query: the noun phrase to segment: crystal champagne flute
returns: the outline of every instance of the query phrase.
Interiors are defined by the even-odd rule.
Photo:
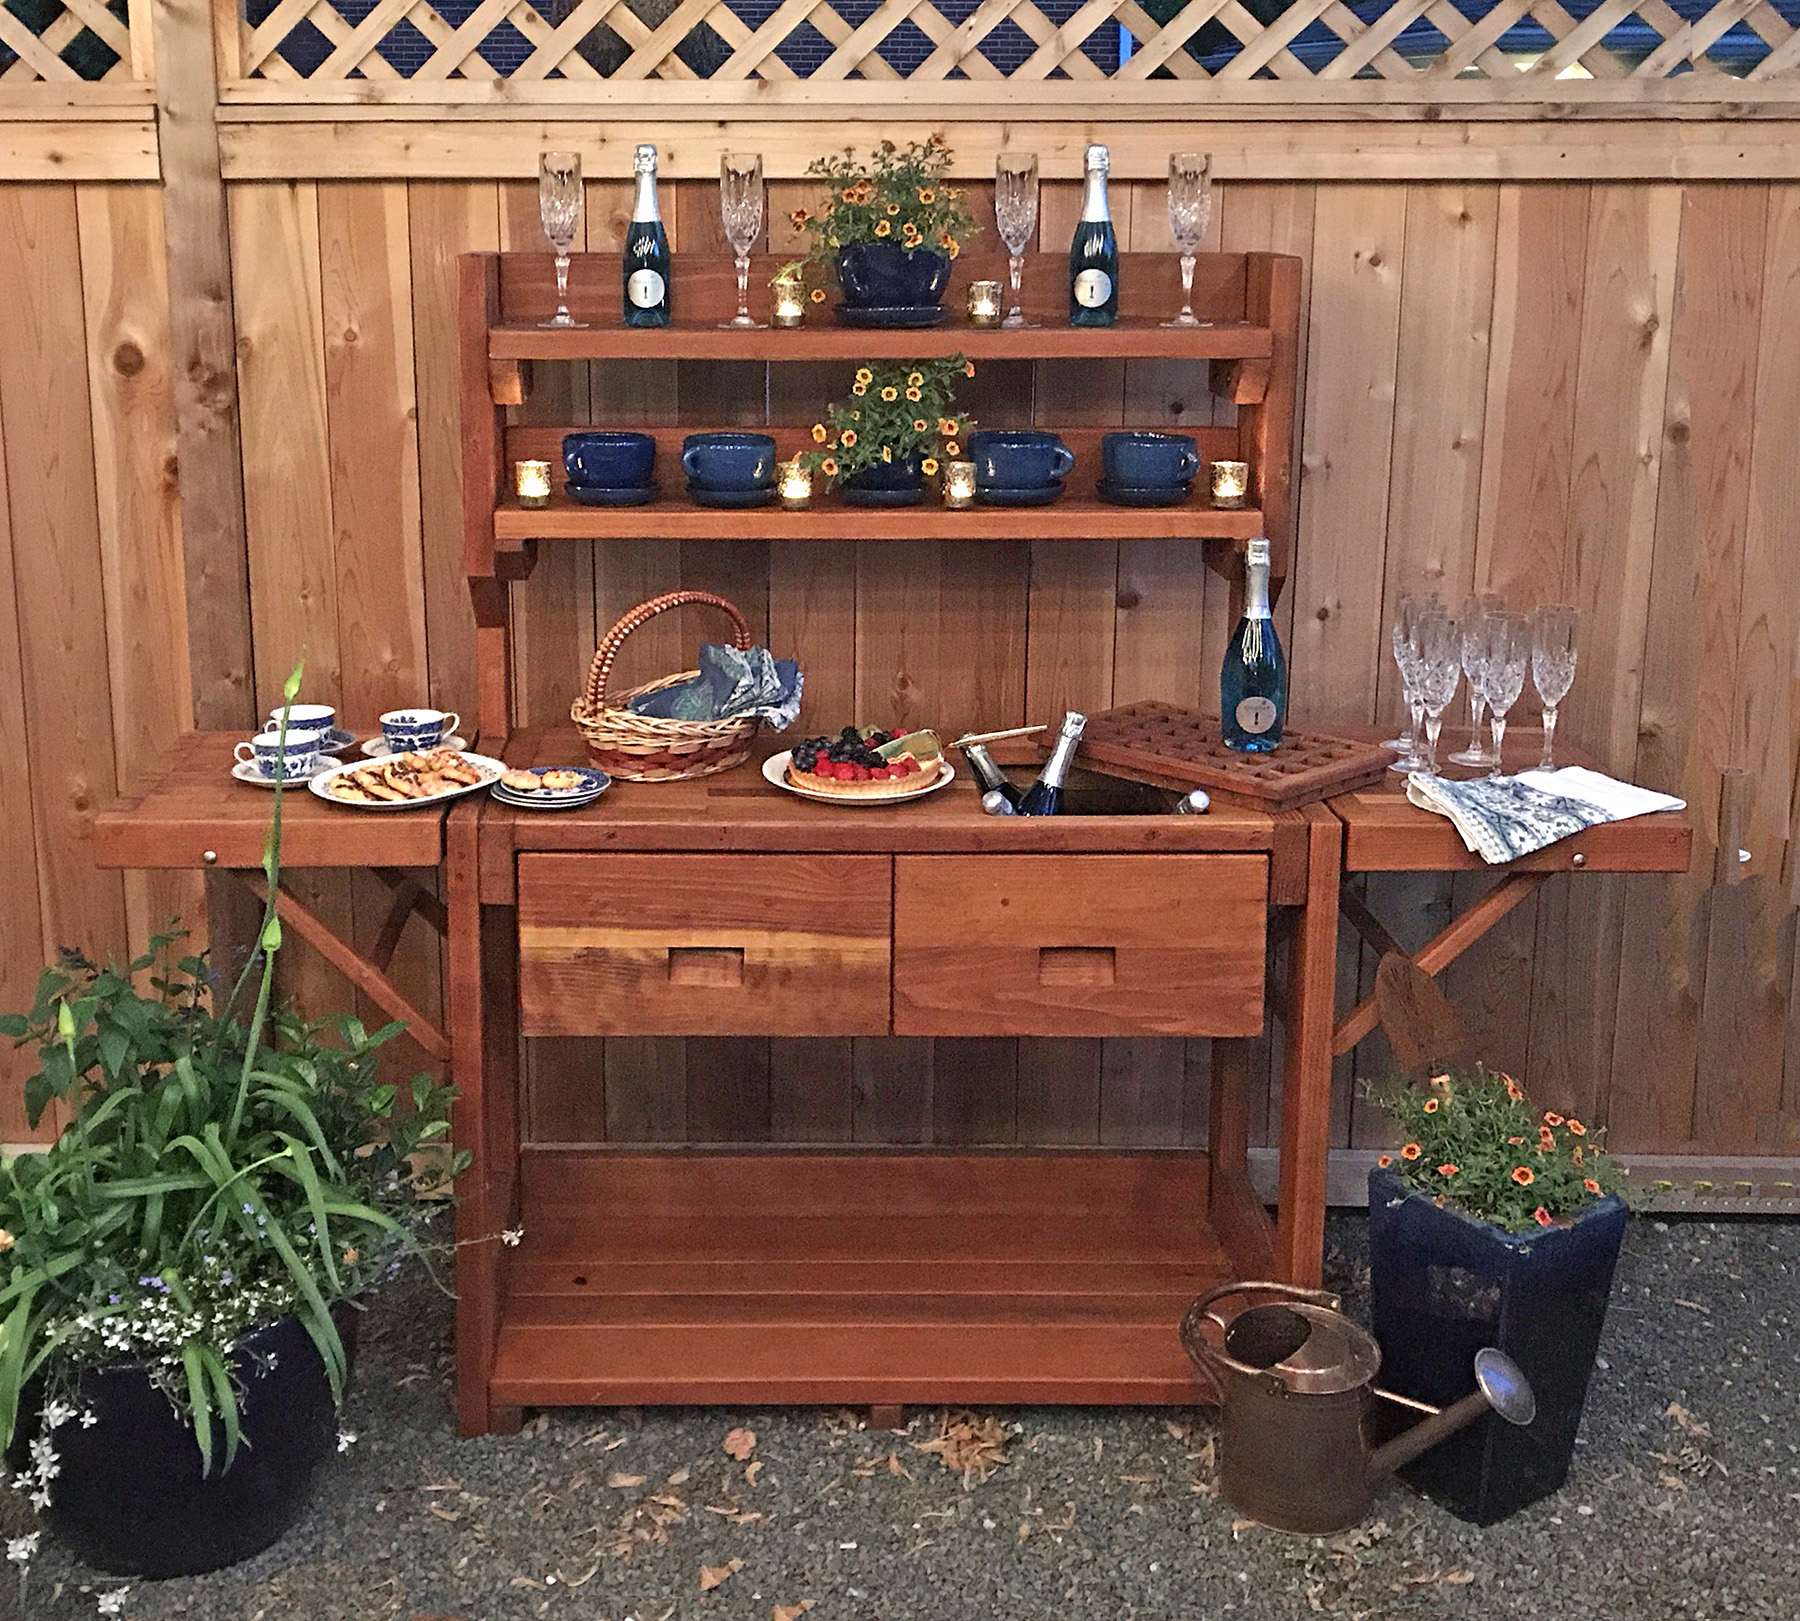
[[[1397,757],[1388,769],[1401,773],[1409,773],[1421,765],[1420,737],[1423,715],[1418,683],[1418,664],[1415,654],[1417,622],[1422,615],[1432,610],[1443,611],[1435,596],[1402,594],[1391,633],[1392,652],[1402,680],[1404,698],[1409,714],[1409,730],[1383,745],[1396,751]]]
[[[1020,329],[1034,324],[1026,321],[1020,308],[1024,254],[1036,231],[1039,201],[1037,154],[1002,151],[996,158],[995,214],[998,232],[1008,248],[1011,306],[1001,325],[1008,329]]]
[[[764,219],[763,161],[760,154],[728,153],[721,156],[720,173],[721,212],[725,232],[734,249],[739,308],[734,318],[720,326],[735,329],[756,329],[764,325],[751,317],[748,310],[748,284],[751,250],[762,235]]]
[[[1211,186],[1211,154],[1175,153],[1169,159],[1168,202],[1171,236],[1180,254],[1183,303],[1179,316],[1161,325],[1176,328],[1192,328],[1212,325],[1195,318],[1191,306],[1197,252],[1209,229],[1212,211]]]
[[[1531,665],[1534,683],[1543,707],[1543,749],[1537,770],[1554,770],[1553,747],[1559,707],[1571,686],[1575,675],[1580,614],[1574,606],[1565,603],[1541,606],[1533,617]]]
[[[1438,771],[1436,749],[1441,730],[1443,713],[1452,701],[1461,678],[1461,630],[1457,622],[1445,614],[1430,616],[1421,622],[1418,633],[1417,652],[1420,665],[1420,692],[1425,714],[1424,771],[1435,776]]]
[[[1482,681],[1482,656],[1485,645],[1482,634],[1482,622],[1490,615],[1506,611],[1504,599],[1497,592],[1470,594],[1464,602],[1461,619],[1463,631],[1463,669],[1468,682],[1470,737],[1467,747],[1448,756],[1449,763],[1480,768],[1498,766],[1490,754],[1483,736],[1482,725],[1486,702]]]
[[[570,251],[580,226],[583,204],[583,192],[580,155],[574,152],[550,151],[540,153],[539,196],[541,225],[554,250],[558,305],[555,316],[538,324],[544,327],[575,328],[587,325],[573,319],[567,306]]]
[[[1492,739],[1490,776],[1500,774],[1506,716],[1521,694],[1530,657],[1532,643],[1530,622],[1523,614],[1503,613],[1486,615],[1482,622],[1482,685],[1489,708]]]

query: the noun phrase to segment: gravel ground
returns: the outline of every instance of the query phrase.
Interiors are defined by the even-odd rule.
[[[449,1409],[450,1312],[419,1278],[398,1280],[371,1311],[345,1423],[362,1438],[334,1463],[306,1520],[263,1557],[209,1578],[130,1586],[115,1612],[127,1617],[318,1621],[567,1618],[571,1621],[686,1621],[700,1617],[796,1621],[808,1600],[814,1621],[950,1621],[1168,1617],[1514,1617],[1545,1621],[1707,1621],[1716,1617],[1794,1618],[1800,1602],[1800,1224],[1639,1221],[1628,1238],[1575,1468],[1564,1492],[1497,1527],[1477,1531],[1394,1486],[1363,1529],[1327,1542],[1287,1538],[1239,1523],[1212,1489],[1206,1412],[1029,1409],[995,1414],[1006,1462],[967,1483],[919,1445],[939,1433],[941,1414],[920,1414],[904,1434],[860,1430],[854,1415],[803,1410],[561,1410],[537,1416],[519,1438],[458,1441]],[[124,1584],[81,1571],[48,1542],[31,1572],[24,1613],[35,1621],[90,1615]],[[1366,1279],[1365,1221],[1347,1215],[1331,1221],[1329,1273],[1359,1308]],[[0,1492],[0,1531],[24,1530],[18,1494]],[[18,1602],[0,1575],[0,1616]]]

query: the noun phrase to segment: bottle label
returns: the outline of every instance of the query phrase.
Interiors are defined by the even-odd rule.
[[[1103,270],[1089,268],[1078,273],[1074,279],[1073,290],[1076,302],[1084,308],[1098,308],[1106,304],[1112,295],[1113,285],[1112,277]]]
[[[1261,735],[1272,729],[1278,717],[1277,705],[1269,698],[1260,696],[1250,696],[1241,700],[1234,711],[1237,724],[1243,732],[1252,735]]]
[[[664,300],[666,285],[664,276],[652,269],[642,268],[631,273],[627,281],[627,295],[634,308],[649,309],[660,306]]]

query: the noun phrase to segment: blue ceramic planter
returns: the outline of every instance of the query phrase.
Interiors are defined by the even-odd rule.
[[[912,453],[888,463],[877,462],[844,479],[840,485],[840,493],[846,502],[853,505],[894,506],[915,504],[923,497],[924,479],[919,456]]]
[[[1567,1224],[1513,1235],[1438,1204],[1379,1168],[1369,1181],[1373,1329],[1382,1349],[1382,1385],[1396,1393],[1444,1406],[1473,1391],[1473,1353],[1494,1344],[1517,1362],[1537,1397],[1537,1417],[1528,1427],[1514,1427],[1488,1416],[1428,1451],[1400,1472],[1409,1484],[1460,1517],[1486,1526],[1559,1489],[1568,1473],[1629,1209],[1617,1196],[1604,1199]]]
[[[951,260],[942,253],[923,248],[906,252],[888,242],[865,242],[849,244],[837,252],[837,274],[847,304],[865,308],[915,308],[939,304],[950,279]]]

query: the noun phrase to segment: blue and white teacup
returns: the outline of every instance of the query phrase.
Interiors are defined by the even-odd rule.
[[[289,732],[314,731],[329,734],[336,726],[336,711],[332,705],[297,703],[286,708]],[[278,732],[284,710],[279,706],[270,712],[270,717],[262,729],[268,733]]]
[[[265,731],[235,746],[234,755],[241,762],[254,761],[259,772],[266,780],[297,780],[310,776],[321,764],[320,745],[325,734],[318,730],[290,730],[284,740],[272,731]]]
[[[445,712],[427,708],[392,710],[380,716],[382,733],[390,751],[396,753],[437,747],[445,737],[454,735],[460,726],[460,716],[455,712]]]

